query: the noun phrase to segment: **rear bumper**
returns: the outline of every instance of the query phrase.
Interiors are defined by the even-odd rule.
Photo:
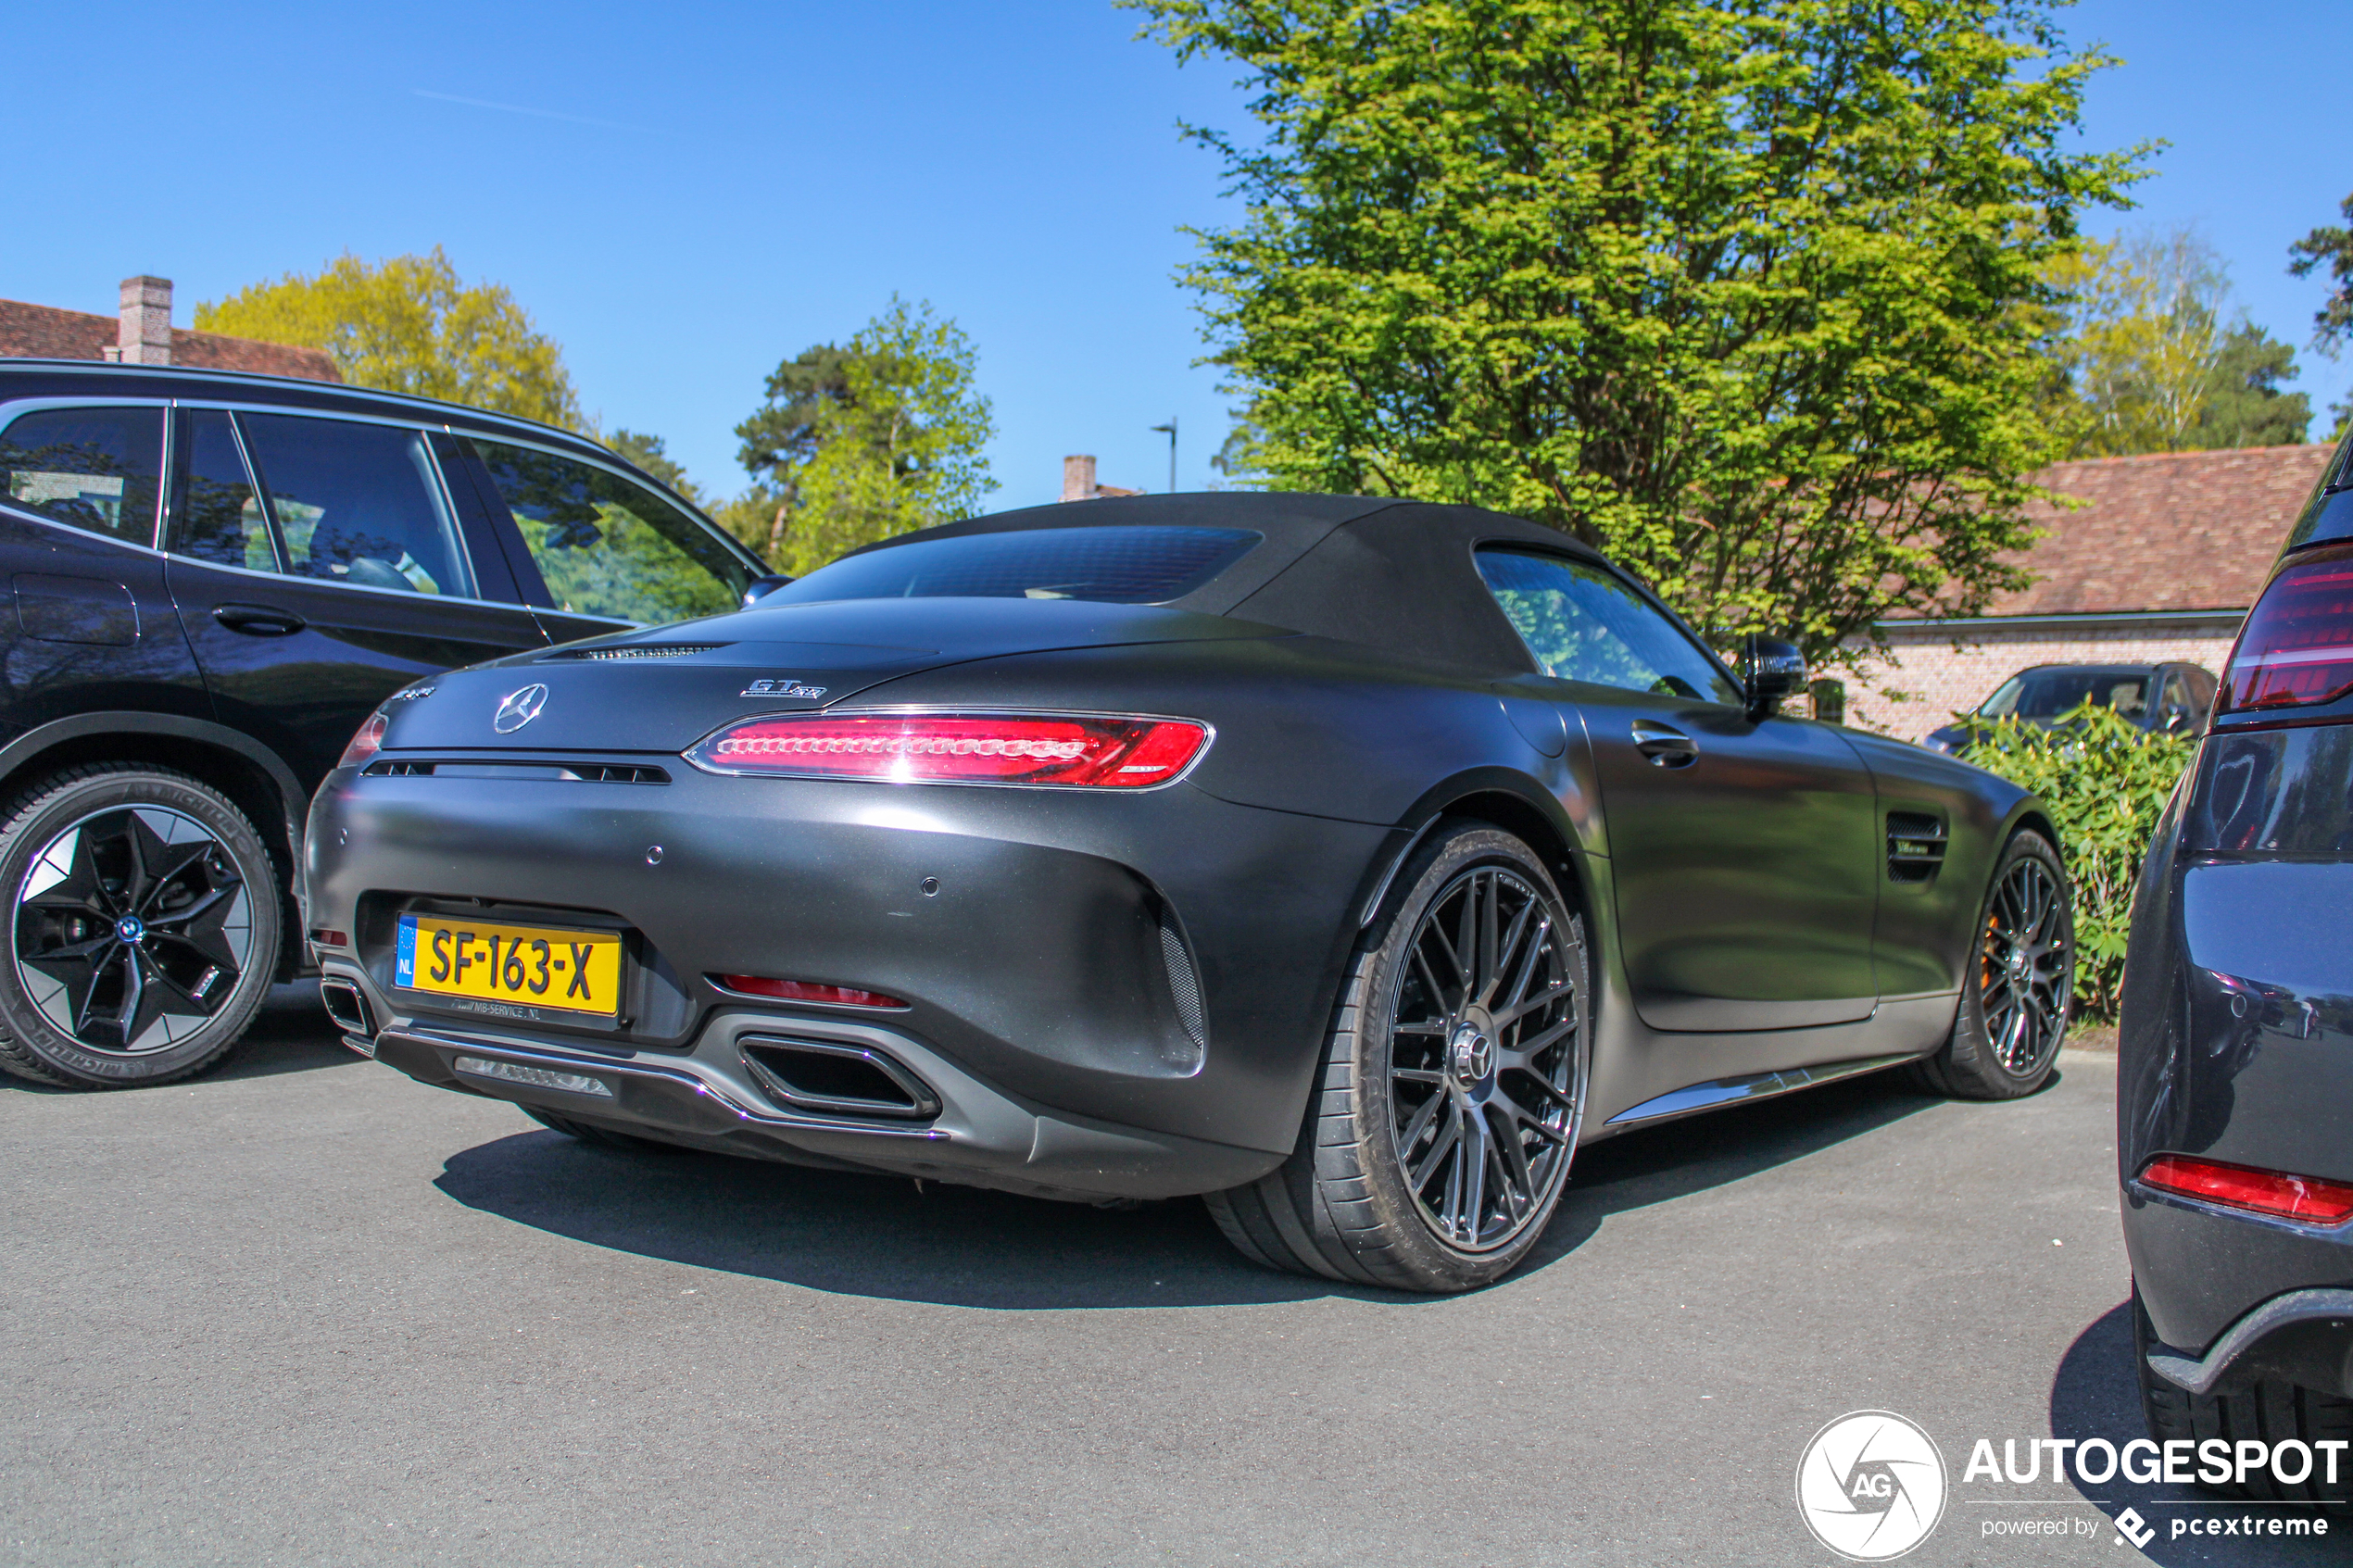
[[[2179,858],[2162,833],[2137,896],[2120,1039],[2119,1151],[2124,1235],[2140,1294],[2167,1363],[2151,1365],[2186,1388],[2271,1375],[2347,1393],[2344,1350],[2353,1340],[2353,1225],[2317,1226],[2196,1201],[2145,1186],[2136,1177],[2153,1157],[2169,1153],[2344,1183],[2353,1180],[2353,958],[2342,936],[2353,913],[2353,865],[2341,860]]]
[[[361,970],[341,963],[329,965],[330,977],[359,987],[387,1023],[371,1042],[375,1059],[426,1085],[526,1105],[576,1121],[717,1152],[838,1169],[861,1169],[1070,1199],[1167,1198],[1252,1181],[1280,1161],[1280,1155],[1095,1122],[1022,1102],[970,1075],[922,1042],[891,1030],[843,1021],[789,1018],[750,1009],[715,1013],[688,1053],[603,1048],[389,1013],[384,996]],[[920,1079],[938,1098],[938,1112],[918,1123],[807,1114],[776,1103],[747,1064],[740,1042],[780,1035],[880,1051]],[[536,1070],[538,1083],[489,1075],[484,1064]],[[590,1079],[603,1093],[550,1086],[546,1079]]]
[[[1020,1145],[1048,1160],[1061,1127],[1121,1128],[1158,1148],[1248,1150],[1280,1158],[1293,1148],[1356,912],[1390,832],[1378,827],[1232,804],[1182,784],[1139,796],[715,777],[673,763],[668,785],[333,774],[313,804],[307,869],[314,923],[352,934],[355,948],[328,966],[364,987],[377,1017],[396,1029],[588,1055],[631,1054],[650,1085],[657,1060],[739,1077],[732,1019],[760,1017],[766,1026],[886,1033],[898,1059],[926,1058],[968,1084],[973,1147],[1000,1150],[1013,1135],[979,1112],[981,1092],[1055,1124]],[[440,1004],[390,984],[396,913],[417,898],[525,909],[533,924],[619,924],[637,946],[642,984],[618,1031],[514,1008]],[[903,1011],[756,1003],[711,983],[716,974],[747,974],[855,987],[906,1000]],[[713,1081],[711,1092],[754,1114],[732,1133],[757,1142],[785,1123]],[[1207,1157],[1194,1192],[1228,1185],[1224,1157]],[[702,1128],[666,1115],[665,1136]]]

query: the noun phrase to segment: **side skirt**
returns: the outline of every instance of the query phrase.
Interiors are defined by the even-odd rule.
[[[1636,1105],[1608,1119],[1607,1126],[1618,1127],[1714,1109],[1731,1103],[1768,1098],[1879,1070],[1917,1059],[1918,1052],[1906,1052],[1758,1073],[1686,1086]]]

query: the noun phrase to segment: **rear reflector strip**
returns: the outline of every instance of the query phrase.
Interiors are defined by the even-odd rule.
[[[1136,789],[1165,783],[1186,771],[1209,742],[1208,727],[1195,721],[1133,716],[912,712],[767,715],[734,723],[705,738],[686,753],[689,761],[708,771],[904,783],[991,784]]]
[[[2141,1180],[2150,1186],[2210,1202],[2314,1224],[2334,1225],[2353,1216],[2353,1187],[2319,1179],[2170,1155],[2153,1159],[2141,1173]]]
[[[612,1089],[600,1080],[590,1076],[463,1055],[455,1058],[453,1065],[459,1073],[522,1085],[610,1098],[614,1098]]]
[[[890,1010],[904,1010],[909,1004],[896,997],[862,989],[824,984],[723,973],[712,977],[722,987],[744,994],[780,999]]]

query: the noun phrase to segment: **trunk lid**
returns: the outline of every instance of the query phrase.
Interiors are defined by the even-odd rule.
[[[761,713],[825,709],[902,676],[977,659],[1095,646],[1284,635],[1278,628],[1156,607],[1043,600],[927,598],[848,601],[759,608],[642,632],[592,639],[442,674],[432,682],[430,695],[393,704],[384,751],[508,749],[533,752],[679,752],[724,722]],[[547,688],[534,713],[520,725],[499,713],[510,697],[535,684]]]

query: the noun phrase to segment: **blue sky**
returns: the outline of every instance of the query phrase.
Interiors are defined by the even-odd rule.
[[[1214,68],[1183,69],[1101,0],[635,6],[425,3],[397,5],[29,6],[9,19],[11,57],[81,64],[15,74],[9,100],[25,201],[0,243],[0,295],[111,313],[117,279],[142,270],[174,278],[182,326],[195,303],[349,249],[370,257],[443,245],[464,274],[505,282],[563,346],[585,404],[609,424],[659,433],[707,488],[739,487],[732,433],[780,358],[852,332],[898,291],[956,317],[975,340],[1000,430],[990,453],[1000,507],[1052,499],[1064,452],[1098,453],[1105,482],[1165,488],[1168,448],[1149,426],[1179,417],[1179,487],[1199,488],[1227,421],[1189,297],[1169,280],[1190,248],[1178,228],[1227,218],[1212,158],[1177,139],[1178,119],[1242,125],[1241,99]],[[2101,216],[2095,229],[2196,220],[2223,253],[2253,318],[2296,346],[2317,408],[2344,394],[2353,370],[2302,352],[2322,287],[2284,275],[2284,246],[2353,192],[2353,144],[2336,132],[2329,81],[2353,54],[2353,6],[2280,0],[2227,7],[2156,0],[2087,0],[2069,16],[2073,37],[2104,40],[2128,61],[2094,90],[2087,131],[2095,145],[2169,139],[2134,213]]]

